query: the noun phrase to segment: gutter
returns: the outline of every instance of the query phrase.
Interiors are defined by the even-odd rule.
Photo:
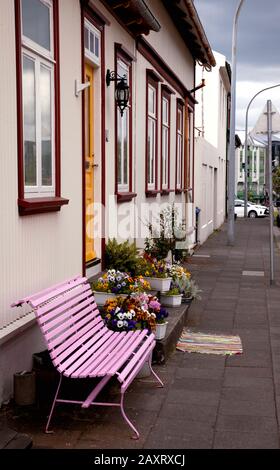
[[[185,5],[187,8],[190,16],[193,22],[200,40],[203,47],[206,52],[209,62],[209,64],[202,64],[206,67],[204,68],[211,70],[211,67],[213,67],[216,65],[216,61],[214,56],[212,50],[205,33],[204,29],[200,20],[197,12],[192,0],[184,0]]]
[[[151,29],[156,32],[157,32],[161,29],[161,25],[160,24],[149,8],[145,1],[146,0],[131,0],[127,3],[139,12],[139,13],[147,23],[150,28]]]

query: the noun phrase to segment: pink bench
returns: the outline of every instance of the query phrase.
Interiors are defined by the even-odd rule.
[[[119,406],[124,418],[135,434],[135,438],[139,437],[138,431],[125,414],[124,407],[124,395],[127,389],[145,362],[148,360],[151,371],[162,387],[162,382],[151,367],[151,355],[156,342],[153,334],[149,334],[147,330],[139,330],[132,332],[114,332],[107,328],[99,312],[88,279],[78,276],[69,280],[15,302],[12,306],[20,306],[24,303],[28,303],[34,310],[38,322],[45,339],[53,363],[60,375],[60,379],[45,429],[49,433],[49,426],[56,403],[68,403],[81,404],[82,408],[87,408],[91,405],[114,406]],[[64,400],[58,397],[63,376],[70,377],[74,379],[99,377],[100,381],[84,401]],[[119,403],[111,403],[95,402],[96,397],[105,385],[115,375],[121,385],[121,397]]]

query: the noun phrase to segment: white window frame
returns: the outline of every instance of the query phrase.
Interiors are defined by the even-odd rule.
[[[50,51],[41,46],[37,43],[24,35],[23,32],[23,19],[21,13],[21,21],[22,41],[22,46],[29,50],[33,51],[45,58],[53,61],[54,55],[54,37],[53,30],[54,32],[53,17],[53,4],[52,0],[37,0],[49,8],[49,12],[50,24],[49,23],[50,31]]]
[[[161,181],[161,185],[162,189],[168,189],[169,181],[169,150],[170,128],[170,124],[169,119],[170,113],[170,109],[169,109],[171,101],[166,96],[162,96],[162,124],[161,135],[162,143],[161,141],[162,157],[162,164]],[[163,114],[163,103],[165,102],[167,106],[167,119],[168,120],[164,121]],[[167,144],[165,147],[165,141],[164,136],[166,133],[166,140]],[[166,175],[166,179],[164,182],[164,175]]]
[[[89,49],[84,46],[85,57],[95,64],[95,65],[100,66],[101,43],[101,34],[100,32],[89,20],[85,19],[84,22],[84,32],[87,27],[88,31],[88,41],[90,46],[90,32],[95,36],[93,37],[97,37],[99,41],[99,54],[98,56]]]
[[[176,175],[176,189],[179,190],[183,189],[183,148],[184,126],[184,119],[183,121],[184,115],[183,108],[178,106],[177,109],[177,119],[176,132],[177,150],[176,159],[177,163],[176,168],[177,168]],[[179,124],[179,116],[181,113],[181,120],[180,118],[181,126],[177,125]]]
[[[120,167],[121,169],[121,174],[118,173],[117,177],[120,178],[120,182],[117,181],[118,192],[122,193],[125,192],[129,192],[130,182],[130,118],[131,106],[129,103],[127,107],[123,112],[123,114],[126,114],[127,126],[127,183],[124,183],[124,140],[122,140],[121,145],[121,154],[117,153],[117,164],[119,168],[119,156],[121,161]],[[129,83],[130,75],[130,68],[127,63],[125,63],[119,56],[117,59],[117,71],[119,63],[126,71],[127,82]],[[119,108],[117,108],[117,138],[118,140],[119,126],[121,126],[122,132],[123,137],[124,120],[121,116]],[[117,148],[118,151],[118,145]]]
[[[46,50],[33,41],[28,39],[22,33],[22,45],[21,58],[26,57],[34,62],[35,82],[35,127],[36,149],[36,186],[29,186],[25,184],[25,159],[24,162],[24,194],[34,198],[42,196],[47,197],[55,197],[55,94],[54,71],[54,62],[53,58],[54,50],[53,7],[53,0],[39,0],[44,4],[50,8],[50,39],[51,51]],[[42,160],[41,119],[40,86],[40,81],[41,65],[51,71],[51,140],[52,144],[51,146],[52,158],[51,162],[52,168],[52,185],[48,186],[42,185]],[[23,97],[23,110],[22,114],[23,132],[23,150],[25,141],[24,130],[24,95]],[[22,61],[22,79],[23,77],[23,59]],[[21,25],[22,23],[22,14],[21,16]]]
[[[148,159],[147,163],[148,167],[147,176],[147,190],[155,190],[156,184],[156,143],[157,121],[157,88],[148,82],[147,90],[148,96],[147,100],[148,102],[148,106],[147,113],[148,111],[147,128],[147,145],[149,145],[149,135],[150,137],[150,146],[148,154]],[[154,112],[150,111],[149,102],[149,90],[153,90],[154,104]],[[154,131],[154,139],[153,142],[149,133],[150,125],[150,121]],[[153,181],[149,181],[149,177],[153,174]],[[152,162],[151,155],[153,155],[153,164]]]

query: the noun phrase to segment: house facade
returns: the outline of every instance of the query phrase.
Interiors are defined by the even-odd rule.
[[[0,65],[1,75],[0,100],[2,110],[0,123],[1,153],[0,163],[2,228],[0,235],[1,284],[0,309],[0,404],[12,395],[13,373],[31,368],[33,353],[45,349],[31,311],[10,308],[14,300],[81,273],[90,277],[102,269],[106,239],[113,238],[135,240],[139,247],[143,247],[147,214],[155,214],[163,204],[179,203],[188,229],[188,244],[194,243],[194,162],[195,64],[197,60],[209,69],[215,65],[215,60],[194,6],[192,0],[171,1],[133,0],[125,2],[109,0],[1,0],[0,5]]]
[[[215,52],[216,67],[209,74],[199,65],[196,66],[196,83],[198,87],[204,78],[205,84],[196,93],[196,97],[199,103],[196,108],[195,121],[195,180],[196,184],[195,197],[195,204],[197,208],[197,241],[203,243],[213,231],[219,227],[224,221],[226,214],[226,194],[227,156],[229,129],[230,91],[230,78],[231,76],[230,67],[223,55]]]

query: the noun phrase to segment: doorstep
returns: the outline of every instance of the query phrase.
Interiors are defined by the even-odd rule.
[[[175,351],[178,340],[186,323],[187,319],[188,311],[190,304],[181,304],[181,307],[171,307],[168,309],[169,315],[167,318],[168,322],[166,334],[165,338],[161,340],[156,340],[156,345],[153,352],[153,363],[158,364],[164,364],[170,355],[171,353]]]

